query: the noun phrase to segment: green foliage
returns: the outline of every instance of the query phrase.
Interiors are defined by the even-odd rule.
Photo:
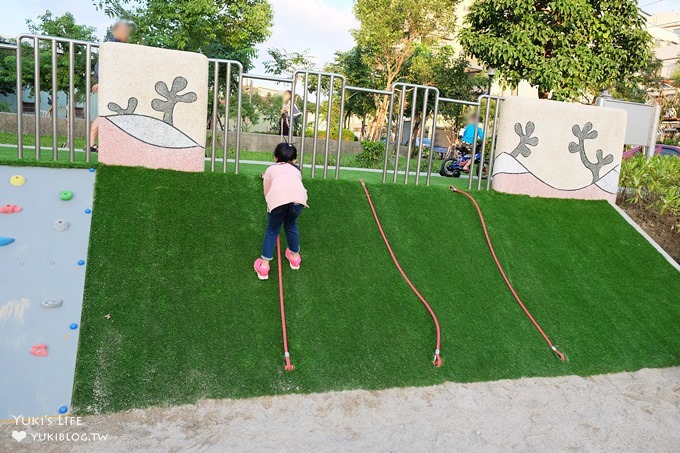
[[[246,71],[252,67],[252,63],[257,54],[256,45],[264,41],[269,37],[273,16],[271,5],[265,0],[93,0],[94,4],[105,11],[110,17],[121,17],[134,21],[137,26],[136,41],[149,46],[199,52],[209,57],[236,60],[242,63]]]
[[[49,10],[42,15],[38,16],[37,21],[28,20],[27,25],[30,33],[92,42],[96,40],[93,27],[77,24],[73,15],[68,12],[61,16],[55,16]],[[84,46],[74,46],[74,84],[76,101],[80,102],[85,99],[86,58]],[[14,93],[16,89],[16,53],[4,55],[0,61],[0,93]],[[52,88],[52,57],[51,42],[41,41],[39,49],[40,71],[39,79],[42,91]],[[57,53],[57,84],[60,90],[67,90],[69,85],[69,43],[58,43],[56,47]],[[34,47],[25,40],[21,48],[22,54],[23,86],[31,88],[33,95],[34,65]]]
[[[499,78],[514,87],[523,79],[538,87],[540,96],[563,100],[577,99],[583,96],[595,96],[603,90],[615,87],[634,87],[638,82],[638,76],[652,60],[651,37],[645,29],[645,20],[639,12],[637,0],[512,0],[478,0],[472,4],[459,38],[466,51],[487,66],[497,68]]]
[[[386,150],[385,143],[378,141],[361,141],[361,152],[355,156],[354,161],[357,167],[362,168],[380,168],[383,164]]]
[[[680,218],[680,158],[665,156],[655,156],[648,160],[642,154],[634,157],[623,161],[621,169],[620,186],[623,188],[619,195],[619,201],[625,201],[651,209],[657,210],[660,215],[670,214]],[[680,230],[676,231],[680,235]]]
[[[359,46],[355,46],[350,50],[346,52],[335,52],[335,61],[325,68],[327,72],[339,73],[345,76],[348,85],[362,87],[371,87],[384,86],[384,82],[376,69],[367,63],[366,58],[367,51]],[[345,104],[345,115],[348,117],[355,115],[362,118],[374,113],[376,108],[376,96],[371,94],[353,91],[347,93]]]
[[[305,70],[310,70],[314,68],[314,63],[313,58],[310,54],[309,49],[299,52],[294,51],[290,52],[283,49],[269,48],[267,53],[271,59],[264,61],[265,72],[269,74],[284,75],[292,76],[296,71]]]
[[[342,129],[342,141],[356,141],[356,137],[353,132],[347,129]],[[314,130],[313,126],[309,126],[306,128],[305,135],[306,137],[310,138],[314,136]],[[338,136],[338,127],[331,127],[331,139],[337,140]],[[317,136],[320,139],[326,139],[326,130],[319,130]]]

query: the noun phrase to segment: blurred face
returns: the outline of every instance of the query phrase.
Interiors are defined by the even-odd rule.
[[[283,96],[283,100],[285,104],[286,103],[290,102],[291,98],[291,93],[290,93],[286,91]]]
[[[113,37],[118,41],[122,42],[126,42],[129,40],[131,32],[131,26],[125,23],[119,23],[114,27],[113,31]]]

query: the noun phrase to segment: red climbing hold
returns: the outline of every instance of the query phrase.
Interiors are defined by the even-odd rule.
[[[46,357],[48,356],[47,345],[43,344],[36,344],[31,348],[30,353],[35,356],[42,357]]]
[[[22,211],[22,209],[20,206],[12,204],[6,204],[8,205],[0,206],[0,214],[10,214],[17,213]]]

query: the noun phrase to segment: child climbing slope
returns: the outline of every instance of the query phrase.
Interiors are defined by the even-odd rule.
[[[268,225],[265,232],[262,254],[254,263],[254,268],[260,280],[268,279],[270,268],[270,262],[273,258],[274,251],[281,226],[284,226],[288,247],[285,252],[291,268],[296,270],[300,268],[301,260],[297,220],[303,209],[307,204],[307,192],[302,182],[301,172],[295,164],[297,153],[295,146],[287,143],[281,143],[275,148],[274,155],[276,164],[269,167],[263,176],[264,194],[267,203],[268,217]]]

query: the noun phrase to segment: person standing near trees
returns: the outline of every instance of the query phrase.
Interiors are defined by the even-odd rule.
[[[125,43],[129,41],[132,30],[132,26],[128,21],[119,20],[112,26],[112,33],[108,41],[112,42]],[[90,138],[90,152],[98,152],[98,146],[96,143],[98,136],[98,117],[91,123]],[[99,76],[99,65],[98,61],[94,68],[94,73],[95,83],[92,87],[91,90],[93,94],[98,93],[99,85],[98,74]]]
[[[281,112],[281,132],[284,137],[288,136],[292,126],[293,133],[295,133],[297,122],[299,118],[302,114],[293,100],[292,103],[293,111],[292,116],[290,112],[291,108],[292,91],[288,90],[284,92],[283,99],[283,104]]]

